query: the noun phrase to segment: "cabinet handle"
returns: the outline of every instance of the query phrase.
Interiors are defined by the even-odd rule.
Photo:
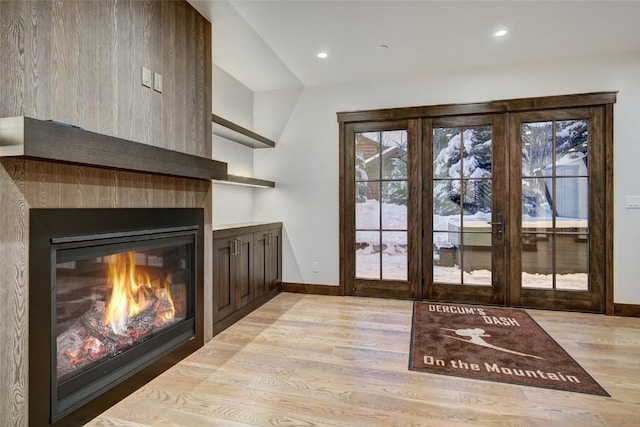
[[[230,241],[232,244],[232,255],[240,255],[242,250],[242,240],[238,239],[235,239]]]

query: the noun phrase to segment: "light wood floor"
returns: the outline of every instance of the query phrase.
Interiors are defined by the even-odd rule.
[[[201,349],[92,421],[87,426],[439,426],[490,425],[498,426],[640,426],[640,319],[575,313],[529,310],[530,314],[611,394],[611,398],[408,371],[408,359],[412,302],[406,301],[283,293],[219,335]]]

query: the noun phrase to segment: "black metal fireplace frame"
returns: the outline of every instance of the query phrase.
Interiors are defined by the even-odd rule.
[[[203,345],[204,341],[204,211],[200,208],[112,208],[108,209],[30,209],[29,275],[29,424],[33,426],[52,425],[81,425],[105,410]],[[56,291],[51,285],[55,250],[60,247],[82,243],[83,239],[93,241],[103,236],[112,244],[131,238],[142,240],[159,232],[165,237],[194,235],[195,291],[192,321],[182,323],[171,331],[169,340],[164,336],[153,337],[157,344],[156,350],[142,353],[135,348],[127,355],[135,365],[113,372],[109,363],[100,366],[108,380],[90,387],[75,391],[76,396],[83,395],[81,399],[71,399],[70,405],[57,399],[58,388],[52,379],[56,370],[51,352],[51,344],[55,338],[52,332],[52,325],[55,319],[51,304]]]

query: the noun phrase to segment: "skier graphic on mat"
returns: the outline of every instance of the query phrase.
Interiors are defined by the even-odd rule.
[[[455,334],[463,337],[467,337],[470,339],[461,338],[454,336],[445,335],[445,337],[453,339],[496,350],[512,354],[544,360],[542,357],[529,354],[523,353],[493,345],[484,340],[483,338],[491,337],[491,335],[487,334],[485,330],[479,328],[467,329],[456,329],[440,328],[444,330],[455,332]]]

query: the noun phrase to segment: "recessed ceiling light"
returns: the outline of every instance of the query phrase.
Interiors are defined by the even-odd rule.
[[[378,47],[381,49],[388,49],[389,46],[385,44],[380,44]]]
[[[506,35],[508,33],[507,30],[501,29],[503,30],[499,30],[494,33],[494,36],[498,37],[502,37]]]
[[[324,59],[328,57],[328,54],[325,52],[319,52],[317,55],[318,58]]]

